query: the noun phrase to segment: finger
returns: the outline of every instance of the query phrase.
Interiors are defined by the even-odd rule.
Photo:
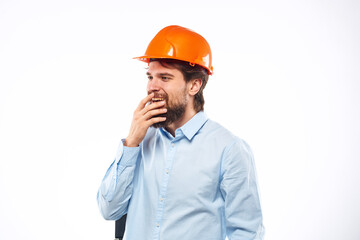
[[[147,122],[149,127],[154,124],[156,123],[163,122],[166,120],[166,117],[156,117],[149,119]]]
[[[146,120],[147,120],[153,117],[154,116],[166,113],[167,111],[167,109],[166,108],[162,108],[160,109],[156,109],[148,111],[144,116]]]
[[[137,108],[137,110],[142,110],[150,100],[154,97],[154,93],[150,93],[150,94],[145,97],[145,98],[141,100]]]
[[[143,115],[145,115],[147,112],[152,110],[155,109],[159,108],[165,105],[165,101],[162,101],[158,102],[154,102],[146,106],[141,110]]]

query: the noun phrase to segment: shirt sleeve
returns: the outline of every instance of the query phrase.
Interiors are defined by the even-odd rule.
[[[262,214],[259,197],[256,173],[252,151],[245,141],[238,139],[225,150],[224,157],[222,161],[221,180],[220,187],[222,195],[225,201],[225,214],[226,230],[229,240],[263,240],[264,230],[262,219]]]
[[[118,219],[127,212],[128,203],[132,195],[134,171],[135,171],[136,165],[140,150],[140,147],[127,147],[123,145],[124,139],[120,142],[116,154],[115,159],[108,169],[104,177],[100,186],[97,194],[97,198],[98,206],[103,217],[108,220],[116,220]]]

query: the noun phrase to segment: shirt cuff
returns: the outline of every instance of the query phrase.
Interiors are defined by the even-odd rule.
[[[125,139],[121,139],[120,143],[117,150],[115,162],[116,164],[120,164],[122,166],[132,166],[136,164],[137,157],[140,151],[140,147],[130,147],[124,146],[124,143]]]
[[[123,159],[120,161],[120,165],[127,166],[132,166],[136,164],[137,158],[140,151],[140,147],[129,147],[123,146]]]

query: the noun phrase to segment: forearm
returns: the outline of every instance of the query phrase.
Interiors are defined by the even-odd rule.
[[[225,203],[225,213],[227,233],[229,240],[262,240],[264,233],[262,210],[261,210],[256,172],[253,156],[250,147],[242,140],[238,140],[227,150],[223,164],[223,172],[221,184],[221,188]]]
[[[232,183],[228,183],[240,190],[241,193],[234,193],[234,192],[227,194],[227,199],[225,205],[225,212],[227,229],[227,233],[229,240],[263,240],[264,232],[263,219],[261,207],[260,205],[257,187],[253,183],[249,183],[248,179],[244,179],[241,184],[230,180]]]
[[[135,173],[136,164],[139,153],[139,147],[135,148],[130,148],[124,147],[121,142],[119,146],[118,152],[115,160],[109,168],[99,188],[97,196],[98,206],[103,217],[108,220],[116,220],[126,213],[128,204],[132,194],[134,171]]]

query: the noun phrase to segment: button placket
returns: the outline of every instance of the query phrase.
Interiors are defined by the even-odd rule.
[[[157,210],[155,222],[156,222],[156,225],[154,233],[154,239],[159,239],[160,237],[161,224],[163,217],[165,205],[166,196],[171,170],[175,155],[176,145],[174,142],[170,142],[168,150],[167,157],[165,160],[165,169],[163,173],[159,197]]]

